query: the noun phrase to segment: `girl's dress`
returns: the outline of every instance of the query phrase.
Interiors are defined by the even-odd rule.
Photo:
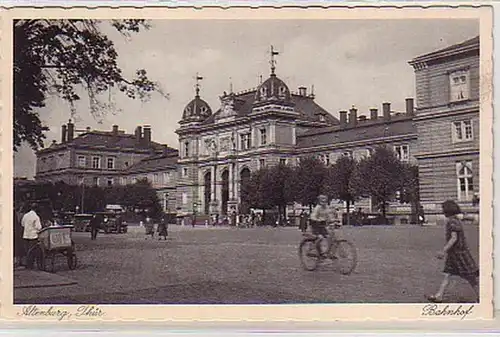
[[[461,221],[455,216],[448,218],[446,225],[445,238],[447,243],[449,241],[453,232],[455,232],[457,236],[457,240],[453,246],[448,251],[445,262],[444,273],[459,276],[467,280],[473,279],[479,276],[479,269],[470,252],[466,240]]]

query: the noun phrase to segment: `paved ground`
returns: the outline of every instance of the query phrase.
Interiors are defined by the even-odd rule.
[[[96,241],[91,241],[88,233],[75,233],[74,238],[77,245],[79,264],[76,270],[69,271],[63,258],[56,266],[58,275],[77,281],[76,285],[56,287],[14,289],[15,303],[47,303],[56,304],[93,303],[108,304],[117,303],[145,304],[198,303],[243,304],[266,303],[337,303],[341,302],[358,303],[362,302],[381,303],[415,303],[426,302],[423,295],[435,291],[441,280],[442,261],[436,260],[433,255],[444,245],[443,227],[347,227],[342,229],[342,235],[356,243],[358,250],[358,265],[356,271],[348,276],[340,275],[334,266],[326,264],[316,271],[310,272],[301,269],[297,252],[301,234],[296,228],[265,228],[245,229],[223,228],[197,228],[170,226],[170,238],[166,241],[145,239],[141,228],[132,228],[128,234],[101,234]],[[473,295],[467,284],[459,279],[444,299],[451,302],[473,301]],[[467,226],[466,234],[474,256],[478,258],[478,226]]]

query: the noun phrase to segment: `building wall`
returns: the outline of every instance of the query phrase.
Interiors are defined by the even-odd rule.
[[[441,212],[440,205],[444,200],[451,199],[458,201],[471,212],[477,212],[478,208],[472,206],[472,197],[469,193],[468,200],[459,200],[457,185],[457,162],[472,161],[473,186],[474,192],[479,193],[479,73],[479,51],[476,53],[469,53],[466,57],[458,56],[450,57],[446,60],[441,60],[437,63],[430,61],[425,69],[415,71],[416,83],[416,91],[418,107],[415,120],[418,136],[418,151],[417,155],[419,168],[420,192],[422,204],[427,211],[437,214]],[[462,101],[453,101],[450,97],[450,73],[461,69],[468,70],[469,99]],[[453,122],[470,120],[472,124],[473,139],[465,141],[454,141],[454,129]]]
[[[457,59],[451,59],[447,62],[436,64],[430,64],[426,68],[415,72],[416,82],[416,89],[417,105],[420,109],[424,109],[441,106],[446,106],[450,102],[449,79],[449,75],[450,71],[466,68],[470,68],[470,75],[471,89],[470,93],[472,101],[479,99],[479,54]]]

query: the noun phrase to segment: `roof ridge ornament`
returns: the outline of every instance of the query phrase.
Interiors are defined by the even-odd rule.
[[[194,96],[200,98],[199,94],[200,88],[200,81],[203,80],[203,77],[199,75],[198,71],[196,74],[195,80],[196,80],[195,89],[196,95]]]
[[[270,60],[271,70],[271,76],[275,75],[276,63],[275,56],[280,54],[279,53],[279,52],[274,50],[274,46],[272,44],[271,46],[271,56]]]

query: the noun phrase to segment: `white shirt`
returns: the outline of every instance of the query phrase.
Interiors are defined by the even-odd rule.
[[[334,218],[331,208],[327,205],[326,206],[316,205],[311,214],[310,218],[314,221],[321,221],[332,222]]]
[[[23,236],[24,239],[37,239],[38,237],[38,231],[42,229],[40,217],[36,214],[36,212],[32,210],[30,211],[24,215],[21,221],[21,225],[24,227]]]

